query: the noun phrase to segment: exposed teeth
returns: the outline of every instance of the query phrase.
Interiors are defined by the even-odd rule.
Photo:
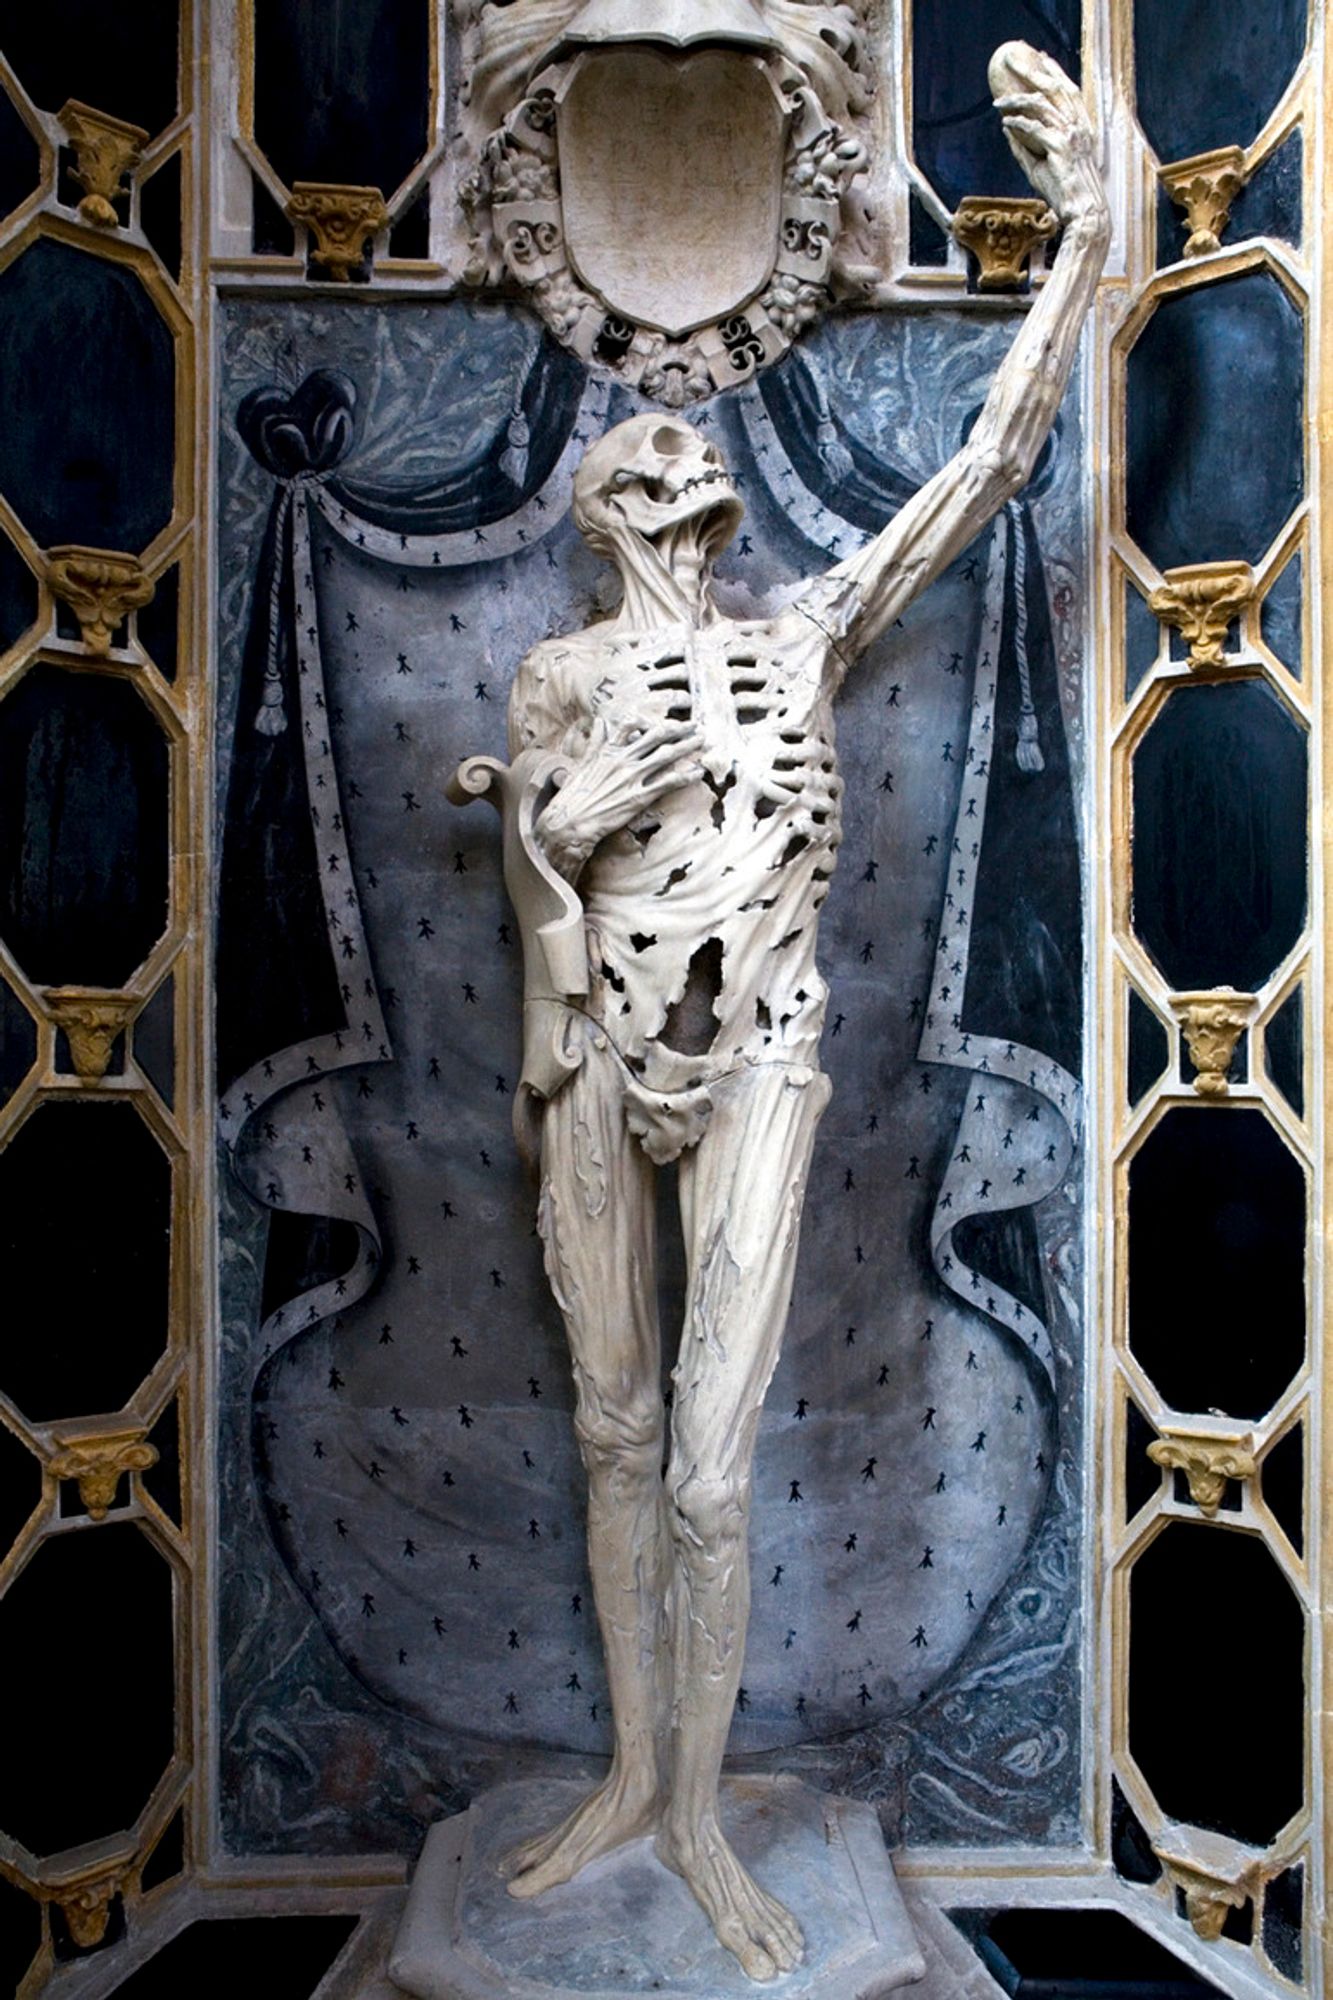
[[[722,481],[729,483],[726,473],[719,469],[711,469],[701,474],[696,475],[687,480],[679,490],[677,497],[682,497],[695,487]]]

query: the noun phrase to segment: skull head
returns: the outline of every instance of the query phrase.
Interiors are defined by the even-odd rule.
[[[717,448],[680,418],[650,414],[635,417],[613,428],[586,451],[573,480],[573,517],[589,546],[608,557],[623,557],[634,542],[657,544],[687,523],[695,523],[701,552],[711,562],[734,536],[744,510]]]

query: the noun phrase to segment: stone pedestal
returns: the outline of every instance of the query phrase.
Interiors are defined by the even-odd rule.
[[[500,1786],[477,1801],[468,1812],[434,1826],[425,1843],[390,1959],[390,1977],[417,2000],[623,2000],[642,1993],[658,2000],[744,2000],[762,1990],[789,2000],[876,2000],[922,1977],[925,1969],[872,1807],[813,1791],[793,1777],[739,1777],[723,1782],[722,1823],[738,1854],[763,1887],[793,1910],[806,1936],[806,1960],[790,1974],[758,1988],[720,1945],[685,1884],[657,1860],[650,1839],[641,1839],[590,1865],[577,1879],[527,1903],[508,1896],[500,1862],[518,1842],[559,1822],[587,1790],[587,1785],[539,1780]]]

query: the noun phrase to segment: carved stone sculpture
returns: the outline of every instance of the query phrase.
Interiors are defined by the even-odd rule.
[[[619,568],[624,600],[610,619],[536,647],[519,666],[510,701],[510,765],[471,759],[451,788],[457,802],[489,792],[505,814],[506,876],[524,934],[526,1025],[516,1124],[521,1145],[540,1157],[539,1219],[550,1282],[567,1324],[577,1393],[576,1427],[587,1474],[590,1561],[613,1701],[615,1749],[608,1777],[563,1823],[510,1857],[510,1892],[528,1898],[570,1878],[595,1857],[651,1830],[661,1859],[685,1879],[725,1945],[754,1980],[770,1979],[800,1962],[801,1926],[742,1867],[719,1827],[716,1792],[741,1670],[749,1603],[747,1527],[755,1430],[784,1329],[812,1142],[830,1087],[818,1064],[825,1001],[815,937],[840,839],[833,702],[846,671],[1026,482],[1057,411],[1105,253],[1109,227],[1081,97],[1052,61],[1014,42],[993,58],[990,79],[1013,151],[1064,231],[1055,265],[998,374],[967,444],[864,549],[803,586],[778,615],[734,620],[711,597],[710,573],[743,508],[717,449],[677,417],[647,413],[620,424],[587,451],[574,482],[574,517],[589,546]],[[689,1284],[666,1440],[654,1274],[654,1165],[677,1159]]]

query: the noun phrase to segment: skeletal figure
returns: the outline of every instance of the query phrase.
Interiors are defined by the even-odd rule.
[[[740,1678],[749,1603],[747,1532],[753,1441],[787,1313],[808,1164],[829,1086],[817,1063],[826,992],[815,963],[816,928],[840,837],[832,700],[848,667],[1026,483],[1058,409],[1105,254],[1109,227],[1082,99],[1050,58],[1012,42],[993,58],[990,78],[1013,152],[1063,225],[1062,247],[964,447],[863,550],[805,586],[776,617],[737,621],[720,614],[710,595],[711,564],[736,531],[743,510],[717,449],[677,418],[643,414],[590,447],[574,481],[574,519],[591,547],[616,563],[625,591],[617,613],[582,632],[540,644],[520,665],[510,702],[510,766],[473,758],[453,784],[457,800],[489,791],[505,812],[506,872],[525,940],[525,1063],[515,1127],[541,1154],[540,1220],[550,1281],[566,1322],[577,1390],[576,1429],[589,1481],[589,1554],[613,1704],[615,1747],[609,1775],[563,1824],[510,1857],[510,1893],[528,1898],[572,1876],[594,1857],[651,1830],[661,1859],[686,1880],[724,1944],[757,1981],[791,1970],[803,1955],[799,1924],[742,1869],[719,1828],[716,1788]],[[655,1290],[654,1164],[677,1158],[689,1281],[666,1444]]]

